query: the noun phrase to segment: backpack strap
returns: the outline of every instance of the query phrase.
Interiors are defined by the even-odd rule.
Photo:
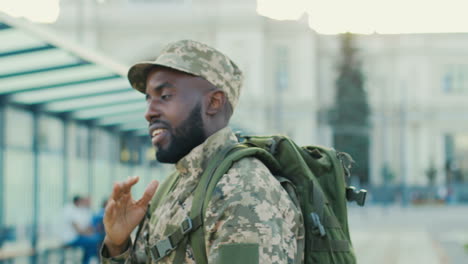
[[[199,184],[194,193],[194,198],[190,214],[191,218],[205,219],[204,218],[205,211],[211,199],[214,189],[221,178],[232,166],[236,162],[246,157],[256,157],[271,166],[275,170],[279,171],[279,165],[270,153],[263,149],[254,147],[249,147],[242,144],[237,144],[226,150],[222,151],[210,164],[203,174]],[[204,230],[203,227],[194,231],[190,236],[190,242],[193,252],[197,264],[208,264],[206,253]]]
[[[225,148],[216,154],[203,173],[200,178],[200,180],[194,192],[194,196],[191,210],[187,219],[191,221],[192,227],[185,232],[184,233],[180,240],[179,251],[178,249],[174,260],[174,264],[181,264],[185,258],[185,250],[188,243],[190,243],[195,259],[198,264],[208,264],[206,253],[206,249],[204,241],[203,216],[202,212],[203,208],[203,203],[207,188],[215,171],[223,161],[226,155],[238,145],[233,145]],[[183,238],[187,235],[191,236],[189,241]]]
[[[174,172],[169,176],[167,180],[163,182],[156,193],[153,197],[150,204],[148,212],[151,215],[154,211],[161,203],[161,202],[174,187],[177,182],[179,178],[178,172]]]
[[[170,191],[174,187],[178,180],[178,175],[175,171],[174,173],[170,174],[168,178],[158,187],[158,191],[156,193],[152,198],[150,204],[149,204],[145,215],[138,225],[138,227],[135,238],[136,242],[140,236],[143,229],[147,227],[146,221],[149,221],[153,212],[159,205],[164,198]],[[147,253],[151,258],[154,254],[150,254],[150,248],[147,244],[145,250]],[[133,243],[133,249],[135,250],[137,243]],[[148,239],[146,236],[144,239]]]

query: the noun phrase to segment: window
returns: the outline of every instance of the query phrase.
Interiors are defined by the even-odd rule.
[[[141,145],[140,141],[137,137],[125,135],[120,136],[120,162],[126,164],[138,165],[142,164]]]
[[[442,79],[442,89],[444,93],[455,94],[468,94],[468,64],[451,64],[444,67]]]
[[[453,183],[464,183],[468,182],[468,134],[449,134],[445,136],[445,146],[446,160],[445,169],[448,177],[447,181]]]
[[[276,61],[275,66],[276,64],[275,75],[275,80],[276,86],[279,91],[283,91],[287,89],[289,84],[289,73],[288,69],[289,59],[289,53],[287,47],[283,46],[281,46],[276,48]]]
[[[13,108],[7,108],[6,115],[6,145],[9,146],[22,148],[27,149],[32,149],[33,141],[33,118],[32,113],[21,110]]]
[[[85,126],[77,125],[75,126],[74,127],[74,132],[75,137],[74,139],[76,142],[75,148],[76,152],[76,157],[82,159],[87,159],[88,157],[88,140],[89,132],[88,130]]]
[[[64,132],[63,122],[59,119],[54,117],[46,116],[41,116],[39,123],[39,143],[41,150],[49,151],[58,152],[62,151],[63,147],[63,130]]]

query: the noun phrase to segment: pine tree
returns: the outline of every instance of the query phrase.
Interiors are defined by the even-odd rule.
[[[357,50],[354,46],[354,37],[351,33],[341,34],[341,59],[338,69],[338,76],[335,83],[336,89],[335,100],[335,104],[330,112],[329,120],[333,130],[333,137],[335,149],[351,154],[356,163],[354,164],[351,175],[359,177],[360,182],[366,184],[369,180],[369,133],[370,127],[369,123],[370,109],[367,99],[367,94],[364,88],[364,77],[361,71],[361,66],[357,56]]]

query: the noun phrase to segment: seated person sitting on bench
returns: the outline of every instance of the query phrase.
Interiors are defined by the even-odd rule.
[[[73,203],[66,206],[64,210],[64,229],[62,233],[62,239],[66,246],[77,247],[81,248],[83,251],[83,255],[82,264],[88,264],[93,256],[97,257],[98,248],[101,242],[100,235],[94,232],[91,223],[92,214],[90,208],[90,202],[88,198],[77,196],[73,197]]]

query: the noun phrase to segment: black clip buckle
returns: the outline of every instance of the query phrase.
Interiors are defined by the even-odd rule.
[[[356,188],[352,186],[346,188],[346,197],[348,201],[356,201],[357,204],[362,207],[365,203],[367,192],[366,190],[362,189],[358,191],[356,191]]]
[[[175,249],[172,244],[169,238],[165,238],[167,239],[160,240],[152,247],[150,251],[153,258],[156,262],[157,262],[168,255],[171,252]],[[157,252],[159,256],[155,256],[153,249],[156,248]]]
[[[183,235],[184,235],[191,231],[193,227],[192,220],[188,217],[186,217],[182,222],[180,225],[180,228]]]
[[[319,232],[321,237],[323,237],[327,234],[326,233],[324,226],[321,223],[320,219],[317,213],[310,213],[311,217],[314,227],[317,228]]]

